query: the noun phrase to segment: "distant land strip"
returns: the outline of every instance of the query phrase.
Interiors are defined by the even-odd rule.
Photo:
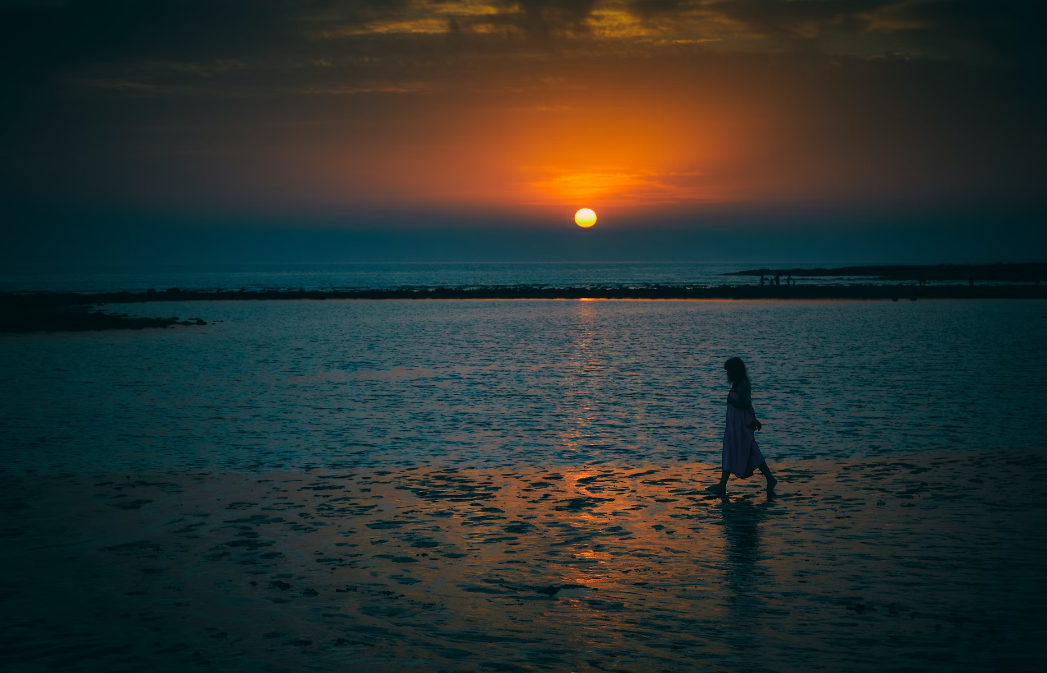
[[[1047,299],[1047,285],[944,285],[928,286],[857,284],[851,285],[765,285],[752,284],[731,286],[665,285],[564,287],[530,286],[498,286],[457,288],[422,287],[376,289],[316,290],[273,289],[269,290],[187,290],[176,288],[147,292],[67,293],[44,292],[34,293],[0,293],[0,307],[8,309],[19,307],[34,308],[179,301],[335,300],[342,299],[376,300],[405,299],[760,299],[1034,299]]]
[[[0,332],[75,331],[206,325],[202,319],[145,318],[103,312],[92,308],[105,305],[159,302],[295,300],[434,300],[447,299],[508,300],[647,300],[670,299],[715,300],[872,300],[915,301],[919,299],[1047,299],[1047,285],[948,285],[928,286],[872,285],[753,285],[715,287],[676,285],[581,287],[510,286],[471,288],[411,288],[344,290],[186,290],[174,288],[159,291],[94,293],[0,293]]]
[[[752,269],[721,274],[725,276],[838,277],[870,277],[877,280],[896,281],[943,281],[1038,282],[1047,281],[1047,263],[997,263],[990,264],[892,265],[858,266],[827,268]]]

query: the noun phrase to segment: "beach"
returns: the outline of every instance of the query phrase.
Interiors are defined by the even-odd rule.
[[[3,657],[7,670],[206,670],[523,671],[1040,670],[1047,652],[1041,638],[1047,605],[1043,571],[1047,462],[1038,453],[1011,454],[1005,474],[992,452],[963,451],[883,458],[798,460],[776,465],[781,485],[769,498],[759,478],[731,481],[724,501],[701,490],[715,479],[717,464],[605,465],[582,470],[524,465],[511,470],[419,466],[376,470],[219,471],[36,477],[3,475]]]

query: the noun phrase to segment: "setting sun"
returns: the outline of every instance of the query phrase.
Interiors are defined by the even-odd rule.
[[[594,211],[589,208],[582,208],[575,213],[575,221],[577,225],[584,228],[588,228],[594,225],[597,221],[597,217]]]

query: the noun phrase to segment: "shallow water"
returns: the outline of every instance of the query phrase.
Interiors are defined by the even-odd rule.
[[[7,512],[0,548],[0,667],[7,671],[343,671],[614,671],[641,673],[652,671],[1043,671],[1047,655],[1042,636],[1046,606],[1043,577],[1046,460],[1036,453],[1012,452],[1013,474],[1000,474],[994,453],[969,451],[916,457],[797,461],[780,469],[779,495],[767,496],[756,479],[731,483],[724,501],[702,490],[715,477],[715,464],[603,466],[593,469],[430,469],[122,474],[85,477],[0,477],[0,510]]]
[[[756,410],[766,425],[758,440],[770,461],[979,448],[997,450],[1044,448],[1029,421],[1040,417],[1047,395],[1047,303],[1036,301],[808,302],[586,301],[276,301],[168,303],[113,307],[143,315],[204,318],[206,327],[102,333],[0,336],[0,361],[6,384],[0,393],[0,444],[8,471],[72,472],[202,468],[242,469],[410,465],[423,463],[491,467],[717,460],[727,392],[721,362],[737,354],[748,362],[754,383]]]
[[[202,317],[210,325],[135,332],[0,335],[0,445],[5,468],[0,471],[0,667],[5,670],[226,671],[638,671],[1040,671],[1044,660],[1045,455],[1034,425],[1047,398],[1047,301],[846,302],[574,301],[242,301],[150,304],[112,307],[152,316]],[[703,490],[716,476],[726,391],[721,362],[734,354],[749,362],[764,430],[759,439],[781,482],[774,497],[763,492],[760,478],[731,482],[725,500]]]

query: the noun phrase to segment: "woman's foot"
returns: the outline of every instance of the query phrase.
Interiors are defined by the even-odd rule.
[[[768,492],[773,492],[774,488],[778,484],[778,480],[772,476],[767,476],[767,484],[766,488]]]
[[[726,495],[726,484],[719,483],[713,485],[706,488],[705,491],[720,495]]]

